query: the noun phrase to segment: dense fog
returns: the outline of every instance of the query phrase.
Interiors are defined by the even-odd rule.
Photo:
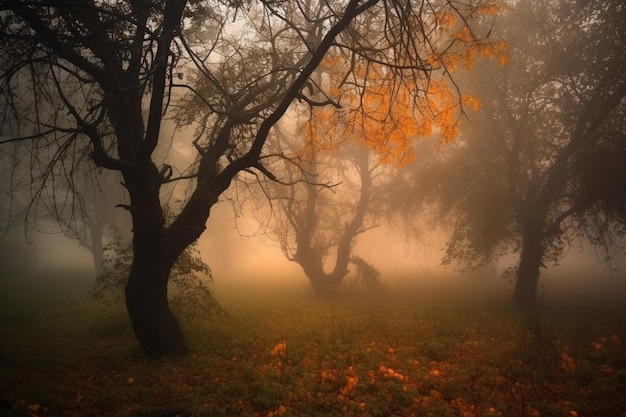
[[[513,255],[476,270],[460,270],[453,265],[442,266],[446,236],[441,232],[421,235],[416,242],[399,237],[397,231],[382,226],[370,231],[359,239],[354,248],[355,254],[369,260],[381,273],[381,281],[392,293],[414,287],[422,296],[430,291],[436,297],[449,290],[451,298],[461,296],[479,303],[493,296],[505,301],[510,298],[513,288],[511,277],[504,276],[504,271],[518,260]],[[287,260],[281,250],[266,239],[244,232],[232,216],[231,206],[225,205],[217,208],[215,217],[209,222],[207,234],[201,238],[198,245],[202,258],[211,268],[215,281],[208,286],[215,291],[254,292],[254,287],[271,288],[278,284],[284,288],[291,288],[295,293],[312,295],[306,276],[298,265]],[[584,244],[579,247],[571,248],[559,264],[542,271],[539,294],[542,299],[568,301],[579,307],[589,302],[598,307],[606,307],[606,302],[621,306],[626,295],[626,281],[624,277],[625,257],[617,255],[607,264],[603,251]],[[47,233],[38,232],[30,233],[28,244],[23,229],[19,229],[3,240],[3,280],[9,281],[27,279],[53,272],[73,274],[79,272],[86,283],[94,282],[95,274],[92,254],[75,240],[69,239],[50,225]],[[252,231],[256,226],[253,219],[248,225]]]
[[[626,417],[626,53],[626,6],[623,0],[420,0],[166,0],[38,2],[15,0],[0,3],[0,416],[249,417],[415,417]]]

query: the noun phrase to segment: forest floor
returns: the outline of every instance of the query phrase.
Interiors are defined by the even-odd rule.
[[[579,300],[575,303],[542,300],[546,307],[532,313],[518,313],[508,307],[508,299],[485,299],[480,302],[441,290],[434,295],[417,288],[382,291],[334,301],[322,301],[311,297],[306,289],[272,285],[224,290],[217,295],[227,314],[219,317],[189,317],[181,321],[192,352],[184,358],[149,360],[140,353],[122,307],[95,301],[89,295],[90,281],[68,273],[64,276],[0,282],[0,416],[145,416],[178,409],[181,416],[340,416],[527,417],[626,416],[626,325],[624,307]]]

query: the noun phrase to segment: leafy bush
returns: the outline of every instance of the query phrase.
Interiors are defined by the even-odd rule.
[[[180,318],[184,321],[195,320],[209,317],[217,314],[222,315],[224,311],[218,303],[208,286],[214,279],[209,266],[202,260],[195,242],[181,254],[173,266],[168,283],[168,289],[172,308],[179,313]],[[113,240],[104,247],[104,260],[102,272],[96,279],[95,287],[92,293],[95,298],[106,303],[120,304],[123,300],[124,291],[133,258],[132,246],[129,239],[125,239],[120,232],[116,230]]]
[[[356,269],[352,275],[348,278],[347,283],[352,289],[361,288],[367,290],[378,290],[382,288],[381,277],[381,273],[371,264],[362,258],[354,255],[350,260],[350,263],[354,265]]]

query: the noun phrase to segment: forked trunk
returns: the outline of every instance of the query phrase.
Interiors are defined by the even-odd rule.
[[[322,253],[305,245],[300,245],[295,260],[302,268],[313,288],[315,295],[321,298],[332,298],[339,294],[344,277],[348,274],[347,261],[344,265],[340,256],[336,261],[334,269],[328,274],[324,269],[324,257]]]
[[[541,241],[541,233],[539,228],[528,228],[524,233],[522,243],[522,250],[519,264],[514,292],[514,304],[517,308],[525,310],[535,308],[537,301],[538,284],[540,273],[540,269],[543,264],[542,260],[544,252]]]

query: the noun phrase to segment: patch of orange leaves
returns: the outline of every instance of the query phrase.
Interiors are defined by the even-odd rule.
[[[393,163],[400,167],[413,161],[413,140],[439,132],[442,142],[452,141],[458,134],[460,126],[459,107],[478,111],[480,103],[477,99],[468,95],[459,95],[444,78],[437,78],[432,74],[420,80],[415,78],[413,72],[404,73],[381,64],[365,61],[353,63],[338,55],[326,57],[321,66],[327,77],[330,94],[342,105],[340,109],[328,106],[313,109],[306,126],[307,144],[302,152],[309,153],[313,150],[331,150],[347,140],[360,141],[377,153],[382,163]],[[509,61],[507,43],[501,40],[487,42],[477,39],[468,26],[449,9],[434,14],[434,23],[438,31],[439,45],[434,40],[430,56],[424,57],[424,62],[433,69],[444,68],[449,73],[460,67],[470,70],[479,59],[496,58],[501,66]],[[478,12],[484,16],[500,12],[500,5],[483,6]]]
[[[283,414],[287,411],[286,407],[284,405],[280,405],[277,410],[268,412],[266,416],[267,417],[274,417],[279,416]]]
[[[395,73],[380,65],[363,62],[364,69],[355,72],[367,78],[353,82],[361,86],[346,88],[340,93],[342,109],[327,107],[314,110],[306,126],[308,147],[320,150],[330,150],[346,140],[357,140],[376,152],[382,163],[393,163],[401,167],[413,161],[413,141],[419,138],[430,136],[433,132],[438,131],[443,142],[451,141],[458,133],[460,121],[458,115],[458,97],[443,79],[424,80],[422,85],[417,85],[406,82],[399,82]],[[478,101],[466,95],[462,100],[474,108],[478,107]],[[341,68],[325,67],[332,74],[341,74]],[[335,65],[334,59],[329,65]]]
[[[270,355],[273,356],[280,356],[280,355],[285,353],[287,348],[287,343],[283,341],[276,344],[272,350],[270,351]]]

